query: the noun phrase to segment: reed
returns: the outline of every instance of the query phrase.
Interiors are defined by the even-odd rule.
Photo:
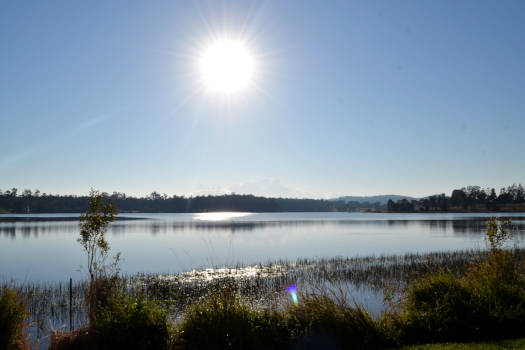
[[[486,261],[490,252],[482,250],[464,250],[453,252],[436,252],[424,254],[407,254],[403,255],[356,257],[348,258],[339,257],[327,259],[299,259],[293,262],[283,260],[247,266],[240,265],[236,266],[196,270],[178,274],[139,274],[120,277],[119,283],[126,294],[133,296],[143,295],[146,299],[159,302],[169,308],[169,318],[175,322],[179,322],[186,309],[190,306],[220,292],[227,284],[248,304],[255,309],[264,309],[283,302],[290,297],[284,291],[291,284],[299,285],[301,290],[308,290],[311,286],[337,284],[344,285],[353,293],[364,293],[382,299],[385,293],[393,292],[395,297],[401,295],[409,284],[426,275],[445,270],[458,277],[467,273],[471,264]],[[55,329],[69,323],[69,284],[64,282],[49,283],[29,282],[19,283],[11,282],[7,284],[15,289],[26,304],[32,323],[47,325],[50,319]],[[88,281],[73,281],[73,322],[77,329],[87,324],[87,311],[83,302]],[[513,249],[514,259],[525,259],[525,249]]]

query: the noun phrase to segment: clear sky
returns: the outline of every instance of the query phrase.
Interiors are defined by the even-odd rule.
[[[90,187],[142,196],[155,190],[170,195],[235,192],[268,195],[325,197],[393,193],[420,196],[449,191],[470,184],[498,187],[525,181],[525,1],[389,1],[151,1],[5,1],[0,2],[0,188],[38,189],[50,193],[87,193]],[[257,65],[250,86],[229,98],[201,88],[198,65],[203,49],[224,36],[246,43]]]

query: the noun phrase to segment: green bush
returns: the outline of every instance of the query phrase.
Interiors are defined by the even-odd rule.
[[[184,318],[178,329],[179,344],[184,348],[193,349],[270,349],[289,348],[291,338],[282,313],[275,310],[259,311],[251,308],[240,300],[235,294],[226,291],[217,295],[211,296],[208,300],[190,307],[185,314]]]
[[[498,337],[506,337],[523,336],[525,327],[525,279],[522,272],[523,264],[511,251],[504,251],[499,250],[491,252],[488,260],[477,265],[472,268],[470,273],[465,280],[469,286],[474,297],[486,314],[485,324],[481,322],[480,327],[482,327],[485,335],[491,338]]]
[[[24,332],[25,321],[27,316],[27,312],[24,304],[20,299],[16,291],[6,287],[2,287],[0,291],[0,349],[4,349],[8,350],[13,349],[22,349],[27,348]]]
[[[402,309],[401,314],[392,316],[405,343],[421,342],[466,341],[522,336],[525,325],[525,280],[523,274],[523,263],[513,251],[503,249],[503,244],[510,236],[508,229],[510,223],[493,219],[489,223],[486,237],[489,244],[490,250],[485,260],[471,266],[466,276],[458,278],[447,271],[425,277],[409,286]]]
[[[388,329],[382,319],[374,319],[370,313],[358,305],[351,307],[335,300],[327,295],[310,295],[303,297],[298,305],[289,306],[287,310],[288,324],[296,339],[295,343],[297,347],[302,348],[376,349],[395,345],[388,333]]]
[[[172,333],[167,318],[167,311],[157,303],[149,301],[142,297],[123,296],[113,298],[102,307],[99,308],[93,328],[97,335],[98,341],[102,346],[98,348],[115,349],[169,349],[171,345],[171,337]]]
[[[407,294],[403,312],[400,318],[399,326],[403,335],[403,341],[408,343],[417,342],[431,342],[476,339],[482,335],[480,325],[485,322],[487,315],[486,308],[477,300],[468,284],[447,272],[442,272],[417,281],[411,285]]]

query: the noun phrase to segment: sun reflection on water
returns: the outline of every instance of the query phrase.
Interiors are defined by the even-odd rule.
[[[246,216],[251,215],[251,213],[243,212],[213,212],[209,213],[200,213],[193,215],[193,219],[205,221],[223,221]]]

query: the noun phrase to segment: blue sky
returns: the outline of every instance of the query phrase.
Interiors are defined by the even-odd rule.
[[[496,187],[525,181],[525,40],[525,1],[339,1],[205,1],[91,1],[87,2],[53,1],[38,2],[2,1],[0,10],[0,188],[36,188],[49,193],[87,193],[90,187],[139,195],[157,191],[171,195],[236,192],[269,195],[325,197],[395,193],[419,196],[444,192],[470,184]],[[226,36],[246,40],[258,62],[253,87],[228,99],[201,91],[196,66],[200,52],[216,38]]]

